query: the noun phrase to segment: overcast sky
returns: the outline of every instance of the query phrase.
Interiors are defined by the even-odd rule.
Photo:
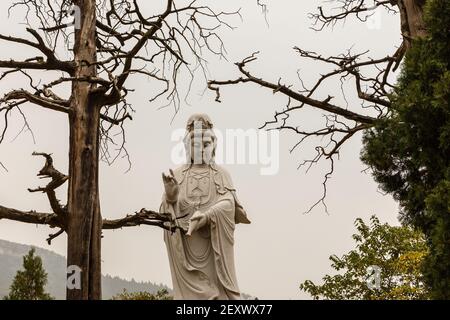
[[[235,250],[238,281],[242,291],[261,298],[286,299],[300,299],[309,297],[298,289],[300,283],[308,279],[316,281],[331,271],[328,257],[332,254],[342,254],[353,248],[354,221],[358,216],[367,219],[374,213],[383,221],[397,225],[398,206],[391,197],[381,194],[359,158],[361,136],[355,136],[342,147],[340,160],[335,163],[335,172],[328,184],[327,202],[329,214],[320,205],[307,215],[302,213],[321,197],[323,173],[328,169],[326,161],[307,172],[296,167],[314,152],[313,145],[308,145],[291,154],[289,150],[299,137],[281,133],[279,149],[279,172],[274,175],[261,175],[261,165],[225,165],[232,175],[239,197],[252,221],[251,225],[238,225],[235,234]],[[136,90],[129,99],[136,110],[133,121],[127,124],[127,147],[132,163],[131,171],[125,173],[129,165],[125,159],[119,159],[113,166],[101,165],[100,174],[101,209],[104,218],[118,218],[143,208],[158,209],[162,191],[161,172],[176,166],[170,158],[175,142],[171,140],[172,132],[184,128],[187,117],[194,112],[207,112],[218,129],[245,129],[258,128],[286,104],[286,98],[254,85],[246,84],[222,89],[222,103],[215,103],[213,91],[205,91],[205,82],[196,81],[189,97],[189,105],[183,102],[180,111],[171,123],[174,112],[170,107],[158,110],[165,102],[148,103],[152,82],[134,79],[127,86]],[[382,14],[376,24],[368,25],[350,20],[345,24],[318,33],[310,29],[311,22],[306,15],[316,9],[318,1],[268,1],[268,26],[255,1],[234,0],[223,2],[228,8],[241,8],[243,21],[233,19],[234,30],[225,29],[220,33],[227,49],[228,61],[211,58],[209,65],[211,78],[226,79],[238,76],[234,63],[259,49],[259,60],[248,66],[254,73],[276,82],[279,77],[299,88],[296,70],[310,85],[325,69],[319,64],[304,63],[292,49],[293,45],[328,55],[337,55],[353,45],[355,52],[370,49],[371,57],[385,57],[400,41],[398,17]],[[12,141],[23,124],[18,117],[11,125],[8,137],[0,147],[0,160],[9,171],[0,170],[0,205],[26,210],[31,209],[47,211],[51,208],[42,194],[29,194],[26,189],[44,183],[35,176],[43,164],[43,159],[30,156],[33,151],[53,153],[56,167],[67,173],[68,128],[66,115],[29,105],[23,108],[34,131],[36,144],[27,132]],[[103,273],[124,278],[156,282],[171,285],[169,266],[161,229],[144,226],[125,230],[105,231],[102,246]],[[66,237],[61,235],[49,247],[45,240],[53,230],[46,227],[1,220],[0,225],[0,239],[43,247],[65,255]],[[1,1],[0,6],[0,28],[4,34],[23,35],[25,26],[19,14],[8,19],[6,10],[10,1]],[[298,119],[298,125],[311,128],[324,122],[321,113],[306,109]],[[2,41],[1,60],[16,56],[30,57],[25,46],[18,49]],[[337,96],[336,102],[341,102],[339,84],[330,81],[317,97],[324,99],[329,94]],[[17,78],[0,82],[1,96],[9,89],[26,86]],[[356,110],[360,104],[350,93],[347,97],[349,107]],[[65,201],[65,188],[61,188],[58,195]]]

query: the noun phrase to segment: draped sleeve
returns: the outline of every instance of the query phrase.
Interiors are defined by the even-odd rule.
[[[235,222],[234,218],[235,214],[234,196],[228,191],[225,195],[220,195],[217,203],[212,206],[204,212],[207,217],[207,223],[210,230],[212,247],[213,248],[215,265],[218,279],[226,290],[227,294],[230,299],[239,299],[240,295],[236,277],[234,257],[234,238]]]
[[[215,183],[217,187],[219,193],[222,194],[226,193],[227,191],[230,192],[234,199],[235,212],[234,219],[236,224],[242,223],[245,224],[249,224],[251,223],[243,206],[239,200],[237,196],[237,192],[235,188],[230,175],[227,170],[220,166],[216,164],[212,164],[211,168],[212,167],[215,172]]]

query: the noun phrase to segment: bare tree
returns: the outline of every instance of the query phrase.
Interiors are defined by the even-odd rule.
[[[0,206],[0,219],[7,219],[59,228],[58,232],[49,236],[48,242],[64,232],[68,235],[67,252],[67,265],[81,268],[81,289],[67,289],[67,299],[101,299],[101,229],[113,229],[144,224],[173,229],[175,224],[168,215],[145,209],[117,220],[101,220],[98,185],[99,159],[111,163],[121,154],[127,155],[125,147],[124,122],[132,119],[133,108],[127,101],[127,96],[132,90],[126,87],[127,80],[134,75],[144,76],[152,81],[155,95],[149,102],[164,96],[177,111],[180,104],[178,85],[180,72],[184,70],[190,78],[199,71],[206,78],[203,50],[218,55],[224,54],[223,44],[217,33],[218,28],[222,26],[231,27],[224,19],[239,12],[216,12],[195,0],[189,2],[169,0],[152,2],[152,11],[140,9],[143,1],[133,0],[60,0],[56,1],[34,0],[21,0],[12,4],[10,9],[25,8],[28,39],[0,34],[0,40],[12,45],[25,46],[34,50],[37,55],[21,61],[13,57],[9,60],[0,60],[0,68],[5,70],[0,78],[3,82],[12,74],[21,74],[28,89],[18,88],[4,94],[0,101],[0,112],[3,116],[3,128],[0,132],[0,144],[5,137],[11,113],[15,113],[22,117],[25,128],[30,129],[25,114],[21,107],[26,104],[67,114],[70,131],[68,176],[54,169],[52,157],[44,153],[32,153],[46,157],[46,163],[39,176],[52,179],[47,185],[28,191],[46,193],[53,212],[24,211]],[[61,185],[68,180],[67,205],[61,205],[55,194],[55,189]],[[52,81],[44,83],[37,81],[45,70],[55,77]],[[115,153],[109,150],[111,144],[119,150]],[[121,133],[121,141],[114,141],[117,133]],[[63,96],[64,89],[68,89],[70,96]]]
[[[260,128],[292,132],[300,136],[299,140],[290,151],[292,152],[308,139],[315,137],[321,138],[322,143],[315,148],[315,156],[302,162],[299,167],[306,165],[308,168],[322,159],[329,160],[330,168],[324,177],[322,197],[309,208],[308,213],[319,204],[323,204],[327,211],[325,200],[327,192],[327,182],[334,169],[334,159],[339,156],[339,151],[343,144],[357,133],[373,127],[377,119],[391,115],[391,94],[395,88],[392,75],[398,67],[407,50],[411,47],[412,39],[426,35],[423,19],[423,6],[426,0],[336,0],[327,2],[327,7],[319,7],[317,12],[309,15],[313,22],[313,29],[319,31],[343,21],[350,17],[355,17],[362,22],[366,22],[378,10],[385,10],[400,15],[400,30],[403,40],[398,48],[394,49],[392,54],[384,57],[376,58],[369,57],[369,51],[355,53],[351,50],[335,56],[326,56],[297,47],[293,48],[300,58],[324,64],[330,67],[330,71],[319,76],[312,86],[306,87],[300,75],[298,86],[283,83],[281,76],[275,81],[262,79],[249,70],[249,64],[257,59],[257,52],[235,64],[241,76],[231,80],[211,80],[208,85],[210,89],[216,92],[216,101],[221,102],[220,86],[252,83],[271,90],[274,94],[278,93],[287,98],[287,104],[283,110],[275,112],[274,119],[263,124]],[[323,97],[320,92],[326,82],[335,79],[341,84],[344,100],[347,101],[343,88],[344,83],[353,82],[360,104],[355,106],[341,105],[333,102],[334,97],[330,95]],[[290,116],[300,113],[306,105],[324,113],[324,125],[314,130],[303,130]],[[327,13],[333,10],[333,14]]]

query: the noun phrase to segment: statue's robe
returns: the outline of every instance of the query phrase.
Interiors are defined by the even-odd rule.
[[[234,260],[234,231],[236,223],[250,223],[242,206],[239,202],[229,174],[222,168],[215,164],[211,164],[201,169],[202,173],[194,172],[199,170],[188,165],[184,165],[174,170],[174,175],[179,185],[179,194],[177,203],[168,203],[164,194],[160,212],[170,212],[176,220],[179,226],[187,231],[189,224],[189,219],[196,210],[206,214],[208,223],[187,237],[181,230],[169,231],[164,231],[164,238],[168,253],[175,299],[240,299],[240,292],[237,283]]]

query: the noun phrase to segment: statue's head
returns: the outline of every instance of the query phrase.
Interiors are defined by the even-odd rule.
[[[214,162],[215,151],[217,144],[217,139],[212,129],[213,125],[208,115],[204,114],[194,114],[187,120],[186,131],[184,142],[188,163],[193,164],[209,164]]]

